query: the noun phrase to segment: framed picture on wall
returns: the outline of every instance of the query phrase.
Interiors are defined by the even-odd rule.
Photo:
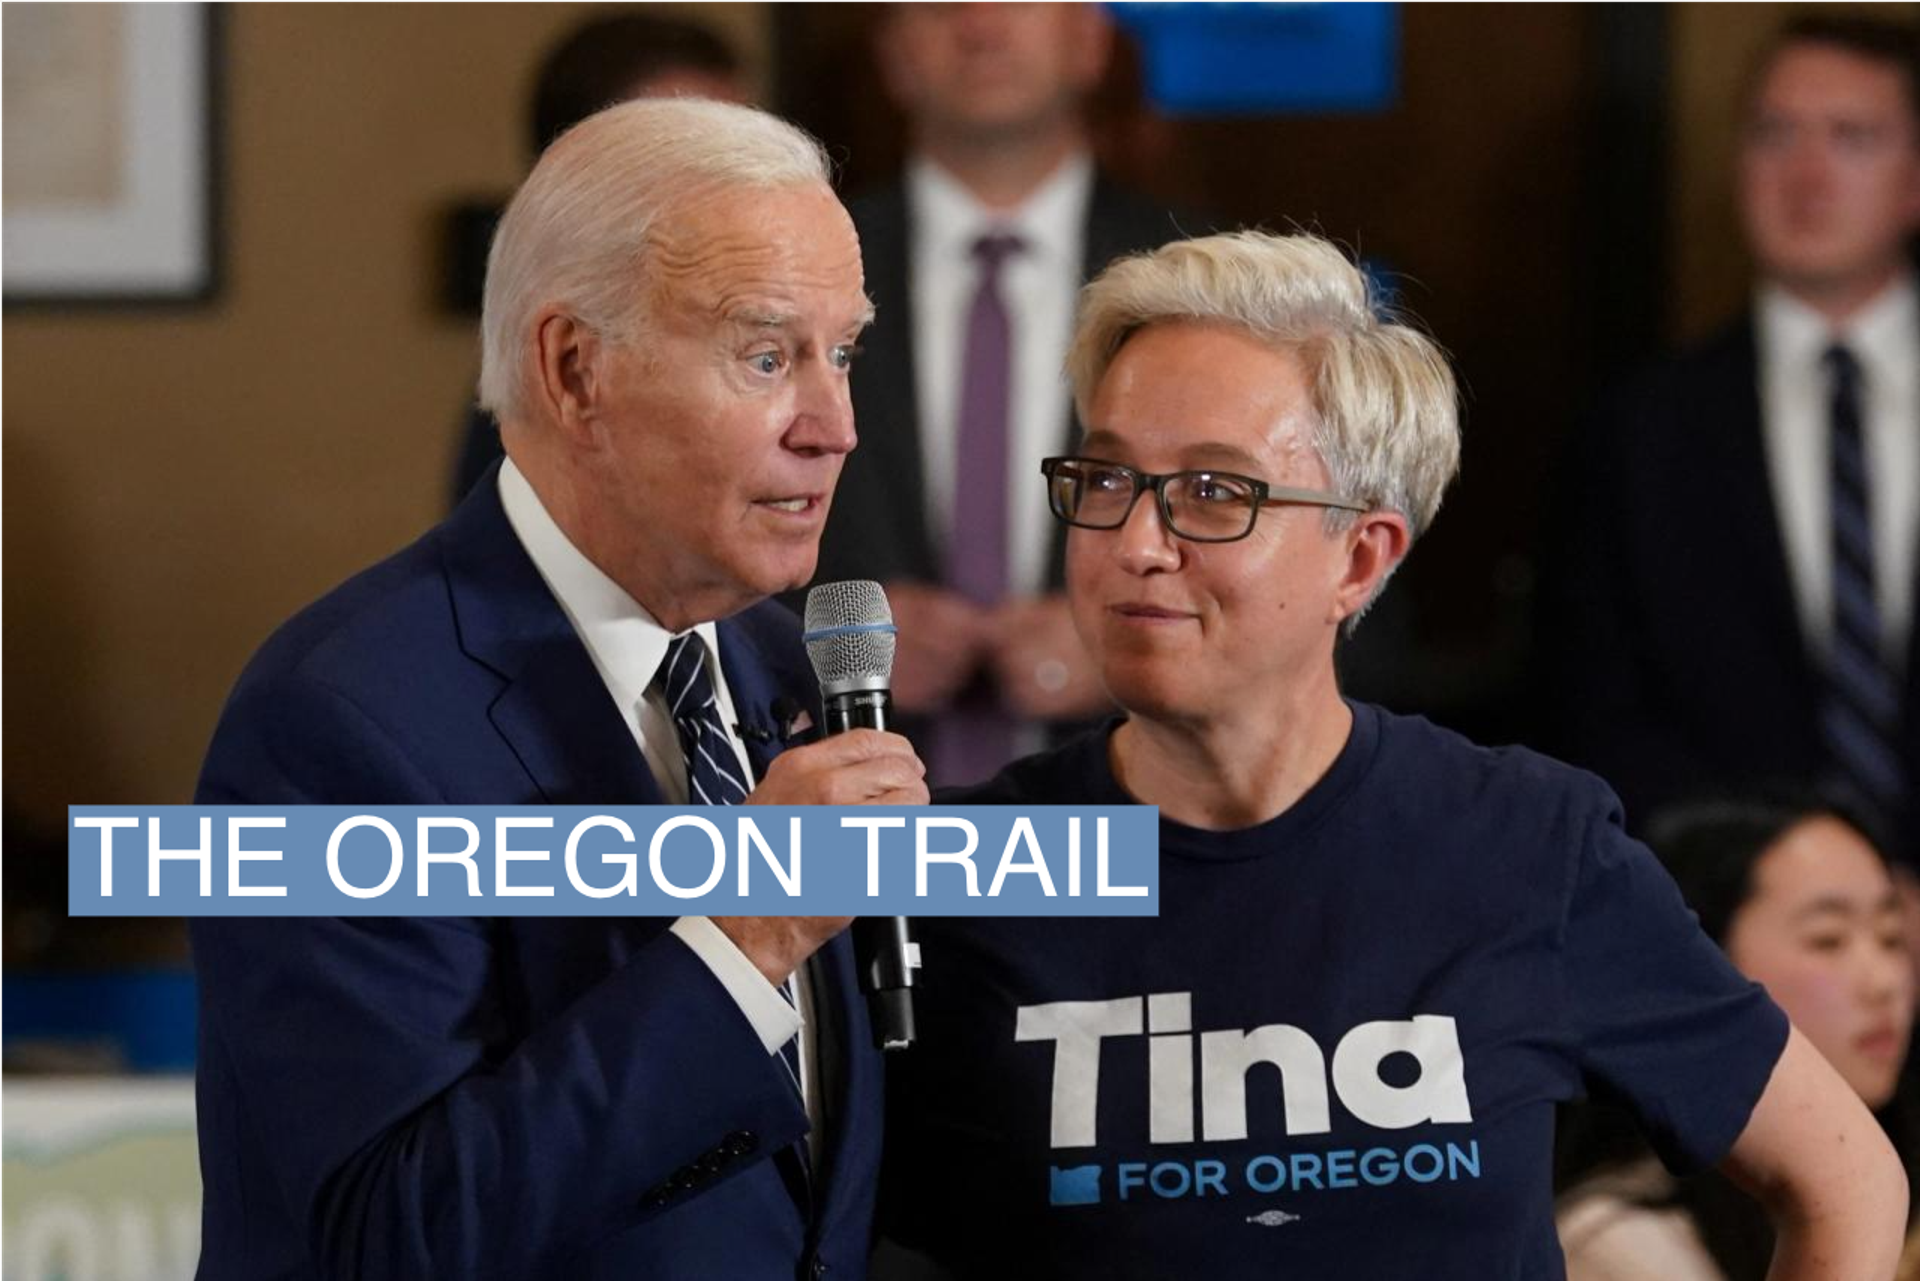
[[[197,302],[212,297],[218,282],[216,102],[216,24],[211,5],[201,3],[9,4],[0,18],[3,27],[0,120],[3,124],[4,206],[0,211],[0,278],[6,303]]]

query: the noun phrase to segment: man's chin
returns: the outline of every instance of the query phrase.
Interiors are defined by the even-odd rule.
[[[765,572],[755,583],[764,596],[773,596],[797,590],[806,586],[813,580],[818,560],[818,550],[816,544],[805,556],[798,556],[790,550],[768,556],[762,566]]]
[[[1821,245],[1800,244],[1774,255],[1772,262],[1763,262],[1764,273],[1800,295],[1815,297],[1849,292],[1880,278],[1897,272],[1901,260],[1895,255],[1883,261]]]

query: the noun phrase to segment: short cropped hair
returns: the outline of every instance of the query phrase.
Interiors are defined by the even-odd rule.
[[[830,164],[819,143],[799,128],[756,109],[693,98],[635,100],[600,111],[565,133],[548,148],[511,201],[490,245],[483,305],[480,403],[503,422],[523,414],[532,323],[543,308],[556,304],[609,341],[630,342],[637,334],[649,296],[644,286],[650,235],[659,221],[677,212],[693,212],[730,189],[772,189],[830,182]]]
[[[1903,80],[1909,113],[1920,120],[1920,27],[1913,22],[1842,11],[1835,13],[1808,13],[1786,22],[1771,36],[1757,58],[1748,77],[1748,99],[1752,98],[1779,57],[1786,51],[1810,45],[1834,49],[1897,71]]]
[[[1118,260],[1083,290],[1066,368],[1082,420],[1103,377],[1128,337],[1156,323],[1186,321],[1227,325],[1300,355],[1306,365],[1317,418],[1313,442],[1337,493],[1376,508],[1404,514],[1415,537],[1429,528],[1460,462],[1457,388],[1445,354],[1428,336],[1374,307],[1364,274],[1332,243],[1310,234],[1281,235],[1244,231],[1170,243],[1155,251]],[[1353,513],[1329,509],[1329,528],[1349,526]]]

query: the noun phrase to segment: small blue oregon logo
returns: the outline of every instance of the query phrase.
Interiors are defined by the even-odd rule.
[[[1099,1204],[1101,1198],[1099,1186],[1100,1165],[1093,1164],[1067,1168],[1050,1167],[1050,1204],[1058,1206]]]

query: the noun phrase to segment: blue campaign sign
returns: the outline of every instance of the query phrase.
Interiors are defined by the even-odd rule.
[[[1109,6],[1119,24],[1140,42],[1149,97],[1156,107],[1170,116],[1354,113],[1383,111],[1393,105],[1398,94],[1399,6],[1383,3],[1122,3]]]
[[[199,916],[708,915],[1157,915],[1158,821],[1154,807],[611,807],[85,807],[69,810],[69,912],[76,916],[165,915]]]

